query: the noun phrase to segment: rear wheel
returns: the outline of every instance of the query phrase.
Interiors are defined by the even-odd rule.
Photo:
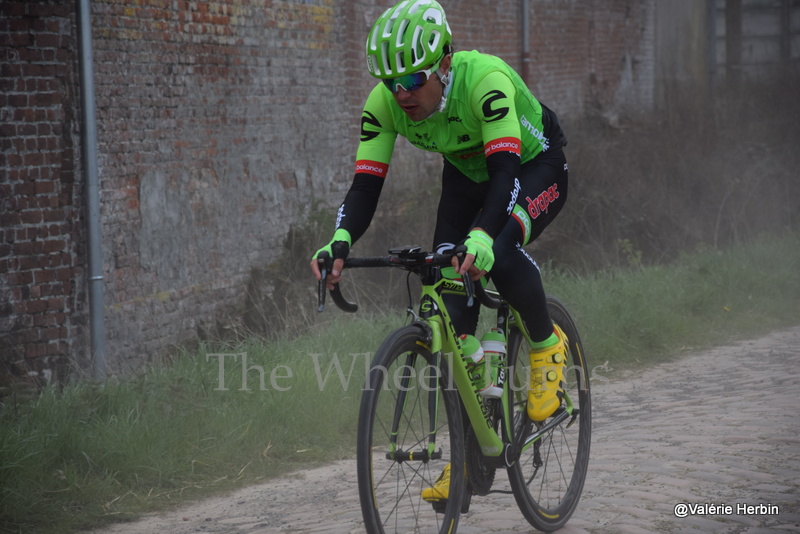
[[[567,347],[566,393],[573,405],[573,415],[565,414],[563,408],[543,422],[533,422],[527,417],[526,407],[529,378],[528,344],[518,330],[514,329],[510,332],[508,348],[514,400],[513,413],[515,439],[525,441],[538,434],[537,438],[524,446],[520,459],[508,469],[511,486],[520,510],[531,525],[540,530],[548,532],[562,528],[572,515],[580,499],[588,467],[591,429],[591,404],[588,366],[576,325],[565,306],[556,299],[548,296],[548,308],[552,319],[563,331],[568,341]]]
[[[431,354],[421,328],[412,325],[397,330],[384,341],[374,357],[362,397],[359,417],[357,462],[359,491],[363,516],[368,533],[439,533],[454,532],[457,526],[465,486],[464,467],[464,441],[458,397],[446,364]],[[449,499],[436,503],[427,502],[422,497],[423,490],[433,486],[447,465],[462,467],[450,470]]]

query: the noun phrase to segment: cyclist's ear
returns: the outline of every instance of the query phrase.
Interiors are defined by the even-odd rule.
[[[445,52],[445,55],[440,65],[440,69],[448,73],[450,72],[450,69],[452,61],[452,56],[447,52]]]

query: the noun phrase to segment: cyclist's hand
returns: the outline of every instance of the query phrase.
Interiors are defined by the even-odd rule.
[[[458,258],[454,257],[451,262],[457,273],[462,276],[467,273],[471,280],[476,281],[478,280],[486,274],[486,270],[480,271],[474,266],[475,255],[470,254],[466,254],[459,267],[459,262]]]
[[[333,289],[333,286],[341,281],[341,275],[344,265],[344,261],[348,255],[351,242],[350,235],[346,230],[338,229],[334,234],[333,239],[326,245],[318,250],[313,256],[310,265],[312,273],[317,280],[321,280],[321,275],[318,258],[321,253],[325,252],[330,257],[334,259],[326,280],[328,289]]]
[[[494,256],[492,248],[493,240],[486,232],[477,228],[470,232],[464,244],[467,249],[464,259],[459,267],[457,258],[453,259],[453,265],[459,274],[463,275],[468,274],[472,280],[477,280],[484,276],[491,268],[494,262]]]

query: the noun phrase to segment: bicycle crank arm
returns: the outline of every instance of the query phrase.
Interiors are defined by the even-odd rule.
[[[414,451],[404,451],[400,450],[386,453],[386,459],[395,461],[399,463],[410,461],[419,461],[426,463],[431,460],[437,460],[442,458],[442,451],[441,450],[431,453],[426,450]]]
[[[552,429],[559,425],[567,419],[578,414],[579,410],[574,408],[571,415],[567,410],[563,410],[559,413],[553,416],[549,422],[525,439],[522,445],[523,449],[530,445]]]

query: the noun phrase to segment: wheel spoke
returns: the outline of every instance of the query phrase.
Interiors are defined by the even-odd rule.
[[[591,427],[591,408],[588,381],[588,371],[577,329],[563,305],[552,299],[547,299],[551,317],[563,330],[567,343],[567,366],[572,372],[565,374],[567,407],[544,421],[534,424],[527,419],[527,387],[529,370],[518,363],[527,361],[528,347],[519,331],[513,329],[509,340],[509,361],[516,364],[510,372],[517,390],[513,405],[517,443],[529,442],[529,446],[523,447],[520,460],[509,469],[509,476],[514,494],[521,511],[528,521],[539,530],[550,531],[563,527],[574,511],[580,497],[587,470]]]
[[[373,366],[380,369],[373,374],[374,380],[364,392],[359,422],[358,440],[359,450],[357,464],[362,511],[368,532],[444,532],[457,524],[459,506],[448,501],[443,514],[436,512],[431,504],[422,498],[422,491],[434,485],[439,472],[449,463],[464,464],[463,439],[458,401],[455,391],[442,391],[438,397],[429,395],[430,388],[420,382],[421,377],[430,375],[422,372],[434,359],[419,341],[419,330],[407,326],[391,335],[376,353]],[[451,479],[450,496],[462,494],[465,481],[462,472]],[[429,452],[432,413],[436,415],[435,456]],[[431,401],[439,402],[437,411],[429,409]]]

